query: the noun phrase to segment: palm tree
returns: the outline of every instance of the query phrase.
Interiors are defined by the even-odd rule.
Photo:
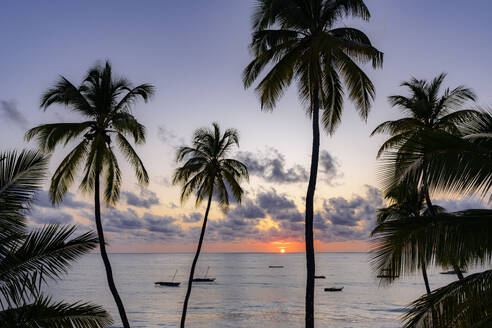
[[[390,104],[398,109],[408,116],[395,121],[387,121],[381,124],[372,132],[371,136],[378,134],[389,134],[390,138],[380,147],[377,157],[380,158],[385,152],[400,148],[424,131],[429,130],[437,130],[446,132],[453,135],[460,136],[461,132],[458,126],[477,117],[479,113],[475,110],[465,110],[461,108],[468,101],[475,101],[476,97],[472,90],[463,86],[459,86],[453,89],[447,89],[440,95],[441,88],[446,75],[442,73],[430,82],[413,78],[409,81],[400,84],[408,89],[411,95],[394,95],[389,97]],[[424,159],[421,158],[421,170],[419,179],[429,212],[432,216],[436,214],[430,198]],[[386,178],[391,181],[395,178],[394,168],[390,166]],[[453,266],[459,278],[464,279],[458,266]]]
[[[492,154],[492,113],[484,111],[457,125],[459,129],[459,136],[441,130],[431,129],[423,129],[403,143],[396,151],[388,152],[385,156],[385,169],[393,168],[393,173],[386,182],[386,187],[405,181],[415,184],[421,180],[422,170],[425,169],[429,189],[437,192],[472,195],[489,195],[492,184],[492,165],[490,161]],[[401,261],[394,265],[402,270],[408,270],[418,255],[417,251],[425,248],[428,261],[443,266],[453,265],[464,266],[471,264],[488,265],[492,258],[492,210],[466,210],[454,213],[439,213],[428,218],[395,220],[386,222],[378,227],[378,243],[383,250],[385,244],[394,252],[402,255]],[[490,310],[492,303],[491,271],[487,270],[463,278],[420,298],[412,303],[405,318],[406,322],[405,327],[488,327],[492,322],[492,314]]]
[[[386,207],[377,210],[377,220],[378,224],[372,231],[371,236],[376,238],[375,246],[373,250],[374,254],[373,262],[378,276],[382,278],[382,282],[390,283],[396,278],[400,276],[401,271],[398,264],[404,255],[393,250],[394,245],[383,243],[378,239],[378,235],[381,231],[385,231],[384,228],[387,222],[397,220],[404,220],[408,218],[420,218],[429,215],[429,209],[425,207],[425,198],[422,191],[415,186],[412,187],[402,183],[386,193],[385,198],[391,203]],[[415,258],[411,269],[415,269],[419,265],[421,266],[422,274],[427,293],[431,293],[426,267],[426,262],[423,256],[425,253],[421,248],[420,253],[420,258]],[[442,207],[434,205],[434,210],[439,213],[443,213],[445,211]],[[401,250],[401,245],[398,245],[398,250]]]
[[[11,328],[28,327],[61,328],[99,328],[108,327],[111,323],[109,316],[101,307],[88,303],[75,303],[55,302],[41,293],[41,289],[50,280],[57,280],[70,268],[69,264],[96,247],[98,239],[92,231],[71,239],[76,227],[51,225],[27,231],[25,214],[29,211],[32,199],[42,183],[46,171],[48,158],[37,152],[25,150],[19,153],[14,151],[2,152],[0,164],[0,321],[3,327]]]
[[[208,199],[197,249],[191,267],[186,296],[184,301],[181,319],[181,328],[185,327],[186,314],[192,286],[195,269],[200,253],[203,241],[212,200],[214,196],[222,209],[227,210],[229,204],[230,192],[235,200],[240,203],[244,192],[240,184],[242,180],[249,180],[247,167],[239,161],[227,157],[233,146],[239,146],[239,139],[238,132],[234,129],[228,129],[222,134],[218,123],[213,123],[213,129],[203,128],[197,129],[194,133],[191,147],[184,146],[179,148],[177,152],[177,163],[184,162],[183,166],[176,169],[173,179],[173,183],[182,185],[181,202],[186,201],[194,192],[196,196],[195,205],[199,206],[204,199]]]
[[[381,267],[390,268],[391,274],[410,273],[416,270],[423,256],[427,263],[445,267],[455,265],[458,258],[460,266],[489,264],[492,259],[492,240],[489,236],[492,232],[492,210],[467,210],[452,213],[438,213],[432,216],[412,217],[402,217],[397,220],[388,220],[379,224],[375,230],[376,234],[376,264]],[[492,314],[489,309],[492,304],[492,286],[490,282],[492,271],[488,270],[480,273],[473,274],[431,292],[421,297],[409,305],[409,310],[404,317],[406,322],[405,327],[488,327],[492,321]]]
[[[298,94],[312,120],[313,138],[310,177],[306,197],[305,234],[307,269],[306,300],[306,327],[314,327],[314,286],[315,264],[313,238],[313,223],[314,197],[318,167],[320,135],[319,128],[319,111],[322,110],[321,123],[328,134],[333,134],[341,119],[344,95],[344,85],[348,92],[348,96],[355,104],[359,114],[365,120],[368,114],[375,92],[372,82],[358,65],[370,62],[374,68],[382,66],[383,54],[373,47],[368,37],[361,30],[345,27],[335,27],[340,19],[349,16],[359,17],[365,20],[370,19],[370,13],[362,0],[257,0],[257,6],[253,15],[253,34],[250,46],[254,59],[245,69],[243,75],[244,87],[250,87],[263,71],[269,70],[261,80],[256,88],[260,98],[262,109],[271,110],[275,107],[277,101],[293,80],[297,81]]]
[[[77,87],[64,77],[61,77],[57,84],[42,95],[41,106],[45,110],[53,104],[65,105],[68,109],[83,115],[85,120],[81,122],[44,124],[29,130],[26,134],[26,140],[36,138],[41,151],[52,152],[58,144],[66,145],[73,140],[78,142],[74,149],[63,159],[52,177],[49,196],[54,204],[61,202],[64,195],[73,183],[79,167],[84,161],[83,175],[79,188],[84,192],[94,192],[95,218],[101,255],[104,263],[109,287],[117,306],[124,328],[130,328],[124,307],[115,285],[107,252],[101,219],[100,206],[100,177],[104,176],[104,200],[109,205],[114,205],[120,197],[121,173],[114,151],[112,141],[116,140],[118,147],[134,169],[138,182],[142,184],[148,184],[148,176],[143,164],[127,138],[131,136],[136,144],[143,144],[145,140],[145,127],[138,122],[131,112],[133,105],[141,98],[146,102],[154,91],[154,87],[146,83],[135,87],[127,80],[123,78],[113,79],[110,62],[106,62],[104,66],[96,65],[89,70],[81,85]]]

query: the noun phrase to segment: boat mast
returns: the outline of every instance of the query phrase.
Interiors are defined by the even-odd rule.
[[[172,281],[173,283],[175,278],[175,277],[178,271],[177,268],[173,276]]]

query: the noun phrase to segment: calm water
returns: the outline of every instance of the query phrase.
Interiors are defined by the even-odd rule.
[[[303,321],[305,274],[305,260],[303,254],[202,254],[198,266],[198,274],[203,273],[210,266],[209,276],[217,277],[216,283],[194,283],[187,319],[187,327],[275,328],[302,327]],[[378,287],[378,283],[371,273],[367,253],[318,253],[317,258],[317,273],[327,276],[325,280],[317,280],[316,291],[316,327],[401,327],[399,318],[403,312],[402,308],[412,300],[425,292],[421,277],[415,276],[398,282],[390,288]],[[177,327],[186,287],[185,281],[193,254],[110,254],[118,288],[126,307],[133,328]],[[88,300],[104,306],[112,315],[115,321],[115,327],[120,327],[119,317],[107,286],[102,262],[98,254],[92,254],[85,257],[73,267],[72,271],[62,282],[52,285],[49,291],[52,295],[69,301]],[[434,288],[452,281],[455,277],[431,272],[429,278]],[[170,280],[177,268],[176,281],[182,281],[181,287],[155,287],[153,281]],[[323,287],[344,286],[343,293],[324,292]],[[268,265],[284,265],[282,269],[269,269]]]

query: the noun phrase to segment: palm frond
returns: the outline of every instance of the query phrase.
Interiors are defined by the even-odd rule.
[[[137,179],[140,184],[147,185],[149,181],[148,174],[144,166],[142,161],[137,154],[131,145],[128,141],[122,134],[118,133],[117,135],[117,139],[119,146],[119,148],[125,156],[133,168],[134,168]]]
[[[72,328],[103,328],[108,327],[113,323],[108,313],[102,307],[92,304],[79,302],[71,304],[62,302],[54,302],[49,297],[39,296],[33,303],[24,305],[20,307],[8,309],[0,312],[0,320],[5,328],[32,327],[55,328],[69,327]]]
[[[50,188],[50,195],[51,201],[55,204],[60,203],[71,185],[74,181],[77,171],[82,161],[88,154],[88,150],[89,140],[84,139],[61,161],[52,178]]]
[[[421,267],[421,261],[425,260],[428,264],[434,263],[443,267],[448,267],[456,264],[460,267],[465,267],[472,263],[481,264],[488,263],[492,258],[492,242],[489,237],[492,232],[492,210],[468,210],[454,213],[437,213],[433,216],[411,217],[401,217],[396,220],[386,220],[376,226],[372,233],[373,239],[373,248],[374,256],[372,262],[376,272],[384,272],[388,275],[396,277],[404,274],[413,273]]]
[[[70,239],[76,230],[76,226],[68,226],[48,225],[42,228],[33,230],[22,238],[22,243],[12,248],[10,252],[0,260],[0,293],[2,296],[0,299],[17,302],[24,298],[26,285],[29,289],[30,294],[36,294],[42,283],[46,282],[46,279],[56,279],[66,272],[72,262],[96,247],[98,241],[94,233],[91,232],[85,233],[77,237]]]
[[[92,103],[87,99],[83,92],[84,88],[77,88],[67,79],[61,75],[60,80],[59,80],[54,87],[48,90],[42,95],[41,102],[41,107],[45,109],[45,110],[53,104],[59,104],[67,106],[69,109],[90,117],[96,113]]]
[[[52,152],[56,146],[62,143],[66,146],[71,141],[79,136],[95,125],[95,122],[91,121],[85,121],[87,122],[75,123],[62,123],[46,124],[38,126],[27,131],[25,137],[27,141],[28,141],[34,138],[37,140],[38,146],[43,152]]]
[[[470,275],[461,280],[456,281],[435,290],[431,294],[423,296],[412,303],[409,307],[408,313],[404,315],[405,324],[404,328],[436,327],[438,328],[457,327],[489,327],[492,320],[492,315],[490,311],[492,304],[492,270],[482,272]],[[434,319],[432,314],[434,311]]]
[[[45,171],[47,167],[48,156],[42,154],[36,151],[24,150],[22,152],[10,151],[0,153],[0,168],[1,172],[0,177],[0,200],[2,207],[25,209],[25,204],[29,204],[32,199],[34,194],[40,187],[45,177]]]

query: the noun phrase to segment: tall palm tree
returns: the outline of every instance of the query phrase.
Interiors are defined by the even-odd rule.
[[[183,166],[176,169],[173,179],[173,183],[182,185],[181,202],[186,201],[192,194],[196,195],[195,205],[198,206],[207,198],[207,203],[198,244],[191,268],[188,283],[187,292],[185,297],[181,319],[181,328],[185,327],[186,314],[192,286],[195,269],[201,250],[212,200],[214,196],[222,209],[226,211],[229,205],[230,192],[235,200],[240,203],[244,192],[241,186],[241,181],[249,179],[247,167],[243,163],[231,158],[227,158],[233,146],[239,146],[239,139],[238,132],[234,129],[227,129],[222,134],[218,123],[213,123],[213,129],[203,128],[197,129],[194,133],[191,147],[185,146],[179,148],[177,152],[177,163],[184,162]]]
[[[371,136],[378,134],[389,134],[390,138],[380,147],[377,157],[379,158],[387,151],[404,147],[405,143],[426,130],[437,130],[446,132],[453,135],[460,136],[461,132],[458,126],[477,117],[478,111],[470,109],[466,111],[462,106],[468,101],[476,101],[476,96],[472,90],[463,86],[459,86],[451,90],[447,87],[441,95],[442,84],[447,74],[442,73],[431,81],[419,80],[415,78],[401,84],[409,90],[409,96],[401,95],[394,95],[389,97],[390,104],[408,115],[400,120],[383,122],[372,132]],[[436,214],[430,197],[424,158],[421,158],[421,164],[420,181],[428,209],[431,216]],[[393,180],[393,168],[390,166],[387,178]],[[456,265],[454,268],[459,278],[463,279],[460,269]]]
[[[0,153],[0,224],[0,321],[3,327],[9,328],[30,327],[61,328],[98,328],[109,327],[111,321],[108,314],[101,307],[88,303],[76,303],[56,302],[41,293],[41,289],[48,281],[59,279],[69,268],[72,262],[96,247],[98,239],[92,231],[71,239],[76,227],[51,225],[27,231],[25,216],[29,209],[36,192],[41,186],[46,173],[48,158],[38,152],[26,151],[19,152],[11,151]]]
[[[142,184],[148,184],[148,176],[143,164],[127,138],[131,137],[136,144],[143,144],[145,140],[145,127],[138,122],[131,112],[133,105],[141,98],[146,102],[155,90],[151,84],[142,84],[135,87],[127,80],[123,78],[113,79],[111,64],[107,61],[104,66],[96,65],[89,70],[81,85],[77,87],[62,76],[55,86],[44,93],[41,100],[41,108],[46,109],[53,104],[65,105],[68,109],[82,115],[85,120],[81,122],[44,124],[29,130],[26,134],[26,140],[36,138],[41,151],[52,152],[58,144],[66,145],[73,140],[78,142],[74,149],[63,159],[52,177],[49,196],[54,204],[61,202],[64,195],[75,180],[79,166],[84,162],[83,175],[79,188],[84,192],[94,192],[95,218],[101,255],[104,263],[109,287],[118,308],[124,328],[130,327],[122,301],[116,288],[109,259],[107,253],[100,212],[100,178],[104,176],[104,200],[109,205],[114,205],[120,197],[121,173],[112,143],[115,140],[118,147],[134,169],[138,182]]]
[[[488,196],[492,185],[492,165],[490,161],[492,154],[492,113],[484,111],[471,119],[459,124],[460,137],[442,130],[424,129],[406,141],[398,149],[385,154],[386,168],[394,168],[394,174],[389,176],[386,182],[387,187],[405,181],[409,181],[414,184],[421,180],[422,171],[424,167],[429,188],[434,191],[455,194],[477,195]],[[492,210],[466,210],[454,213],[439,213],[432,217],[415,220],[406,219],[385,222],[378,229],[378,242],[382,249],[386,243],[394,252],[403,254],[402,260],[394,266],[406,271],[417,256],[416,250],[424,248],[429,251],[428,259],[439,265],[455,265],[458,259],[458,266],[472,264],[489,264],[492,259]],[[491,271],[487,270],[463,278],[420,298],[412,303],[405,318],[406,322],[405,327],[488,327],[492,322],[492,298]],[[402,246],[400,250],[395,249],[396,244]],[[431,317],[435,312],[436,318]]]
[[[306,327],[314,327],[314,297],[315,269],[313,225],[314,197],[318,170],[320,135],[319,126],[319,111],[322,110],[321,123],[328,134],[333,134],[341,119],[345,87],[360,116],[366,120],[375,92],[372,82],[358,65],[370,62],[374,68],[382,66],[383,54],[373,47],[368,37],[361,30],[345,27],[336,27],[342,17],[353,16],[367,20],[371,17],[369,11],[362,0],[257,0],[257,5],[253,15],[253,34],[250,46],[254,59],[245,69],[243,75],[244,87],[250,87],[263,71],[269,70],[261,79],[256,89],[260,97],[262,109],[271,110],[275,107],[277,101],[294,79],[297,83],[298,94],[312,120],[313,138],[310,175],[306,198],[305,231],[307,270],[306,299]]]

